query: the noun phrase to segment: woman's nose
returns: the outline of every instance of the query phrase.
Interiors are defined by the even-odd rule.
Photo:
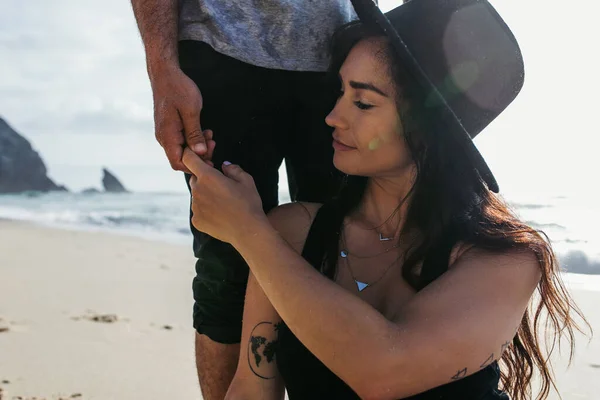
[[[347,129],[348,125],[343,115],[342,108],[340,103],[342,103],[341,99],[338,99],[335,106],[330,113],[326,116],[325,121],[328,126],[339,129]]]

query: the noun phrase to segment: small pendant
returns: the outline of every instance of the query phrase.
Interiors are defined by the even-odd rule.
[[[355,280],[356,285],[357,283],[358,291],[361,292],[368,287],[369,287],[369,284]]]
[[[389,241],[393,239],[393,237],[383,237],[382,233],[379,233],[379,240],[382,241]]]
[[[347,250],[341,250],[340,254],[342,258],[346,258],[348,255]]]

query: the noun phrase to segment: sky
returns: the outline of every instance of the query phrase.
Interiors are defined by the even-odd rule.
[[[30,140],[43,157],[52,178],[74,190],[99,185],[102,165],[114,171],[132,190],[163,191],[186,191],[181,174],[171,171],[161,148],[154,140],[151,91],[146,73],[143,49],[128,0],[91,1],[87,0],[3,0],[0,15],[0,115],[20,133]],[[600,142],[600,129],[598,124],[600,53],[596,49],[600,31],[597,17],[600,5],[592,0],[572,0],[566,3],[555,0],[492,0],[491,2],[512,29],[520,44],[525,59],[526,75],[524,88],[513,104],[476,139],[476,143],[492,169],[505,192],[552,193],[582,192],[600,194],[595,184],[600,167],[597,147]],[[383,10],[393,8],[399,1],[380,0]]]

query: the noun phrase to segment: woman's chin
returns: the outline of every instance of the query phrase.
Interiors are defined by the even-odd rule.
[[[333,158],[333,163],[334,167],[345,175],[356,176],[360,176],[370,178],[384,177],[389,178],[398,178],[411,173],[416,173],[415,171],[410,169],[415,165],[406,166],[402,168],[394,167],[384,168],[380,165],[366,165],[355,158],[348,157],[344,155],[340,155],[336,153]]]
[[[335,168],[344,174],[349,175],[361,175],[359,166],[357,165],[356,161],[349,160],[348,157],[334,155],[333,162]]]
[[[334,154],[333,160],[333,164],[335,168],[345,174],[349,174],[348,169],[348,160],[344,160],[344,157],[339,155],[336,151]]]

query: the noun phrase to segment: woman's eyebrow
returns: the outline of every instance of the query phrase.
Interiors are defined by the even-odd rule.
[[[374,92],[384,97],[389,97],[385,92],[373,84],[368,82],[364,82],[352,81],[352,79],[349,83],[350,87],[354,88],[356,90],[369,90]],[[343,80],[341,76],[342,75],[339,75],[339,79],[343,84]]]
[[[387,94],[377,87],[371,83],[360,82],[354,81],[350,81],[349,84],[352,88],[359,90],[369,90],[374,92],[380,95],[385,97],[389,97]]]

